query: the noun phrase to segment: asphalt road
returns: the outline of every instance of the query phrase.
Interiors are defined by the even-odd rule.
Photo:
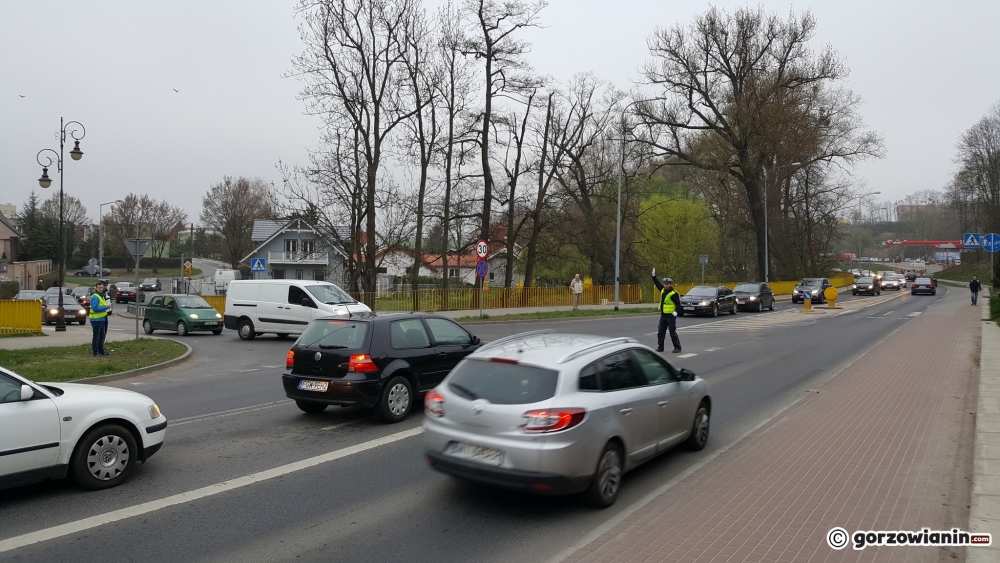
[[[841,298],[842,311],[805,315],[782,303],[775,311],[714,318],[683,318],[679,323],[684,355],[667,355],[677,366],[690,368],[708,381],[714,402],[712,437],[704,452],[670,451],[627,475],[617,504],[603,511],[588,508],[574,498],[532,497],[461,483],[428,469],[422,457],[419,410],[399,425],[384,425],[362,409],[330,408],[320,416],[305,415],[283,396],[279,377],[290,341],[266,336],[250,342],[240,341],[233,331],[184,337],[195,350],[193,358],[178,368],[114,384],[151,395],[171,420],[164,448],[136,472],[131,482],[107,491],[83,492],[68,482],[49,482],[0,492],[0,551],[5,540],[37,532],[26,546],[0,554],[3,561],[411,561],[545,561],[705,457],[730,443],[816,387],[908,320],[940,300],[965,299],[965,294],[940,288],[937,296],[911,296],[907,291],[870,298]],[[636,338],[654,345],[655,316],[535,323],[477,324],[469,327],[484,340],[538,328]]]

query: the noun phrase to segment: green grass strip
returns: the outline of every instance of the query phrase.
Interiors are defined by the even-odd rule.
[[[30,379],[41,382],[62,382],[102,375],[107,375],[150,366],[179,357],[187,351],[185,346],[172,340],[142,338],[138,340],[108,342],[105,347],[112,355],[103,357],[93,357],[90,344],[64,347],[52,347],[15,350],[0,350],[0,365]]]

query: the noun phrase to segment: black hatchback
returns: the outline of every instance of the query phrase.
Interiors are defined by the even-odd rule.
[[[398,422],[404,419],[411,409],[417,394],[432,389],[465,357],[480,347],[480,339],[449,318],[423,313],[375,313],[359,316],[318,319],[311,322],[286,355],[286,373],[281,377],[285,393],[305,413],[320,413],[329,405],[374,407],[378,415],[387,422]]]

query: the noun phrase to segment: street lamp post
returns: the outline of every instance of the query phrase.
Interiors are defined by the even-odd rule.
[[[767,170],[766,165],[763,169],[764,175],[764,184],[763,195],[765,232],[764,233],[765,243],[764,256],[765,262],[764,266],[765,282],[769,283],[769,261],[768,216],[767,195],[768,191]],[[797,161],[793,163],[774,167],[775,169],[779,169],[789,167],[799,167],[803,165]]]
[[[64,314],[64,287],[66,248],[64,221],[63,178],[64,146],[68,133],[75,143],[70,155],[73,160],[80,160],[84,154],[80,148],[80,141],[85,135],[85,127],[75,120],[64,124],[62,116],[60,122],[59,152],[57,153],[52,149],[43,149],[37,153],[36,160],[42,167],[42,175],[38,180],[39,185],[44,189],[50,187],[52,182],[48,175],[48,167],[57,164],[57,170],[60,176],[59,189],[59,219],[60,241],[59,272],[58,314],[55,330],[60,333],[66,330]],[[46,161],[42,162],[43,154]]]
[[[122,200],[116,200],[114,201],[100,204],[99,209],[99,269],[100,267],[98,278],[103,277],[104,268],[103,265],[103,225],[102,210],[104,206],[122,203]]]

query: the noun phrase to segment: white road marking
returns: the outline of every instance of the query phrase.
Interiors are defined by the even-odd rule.
[[[0,553],[91,529],[107,524],[145,514],[173,506],[190,502],[282,476],[379,447],[421,434],[422,426],[352,446],[252,474],[159,499],[37,531],[0,541]]]
[[[263,404],[255,405],[211,413],[180,418],[170,421],[170,426],[176,426],[227,416],[252,412],[285,405],[294,401],[287,399]]]
[[[921,314],[921,312],[912,312],[908,314],[907,317],[913,317],[917,316]]]
[[[718,349],[722,349],[718,347],[715,347],[711,348],[705,349],[705,352],[710,352],[720,350]]]
[[[688,354],[683,354],[676,356],[679,358],[687,358],[696,356],[699,354],[693,353],[686,353]]]
[[[372,417],[367,417],[360,419],[341,423],[325,427],[320,428],[320,430],[331,430],[340,428],[367,420]]]
[[[894,313],[894,311],[889,311],[885,313],[882,315],[886,317]]]

